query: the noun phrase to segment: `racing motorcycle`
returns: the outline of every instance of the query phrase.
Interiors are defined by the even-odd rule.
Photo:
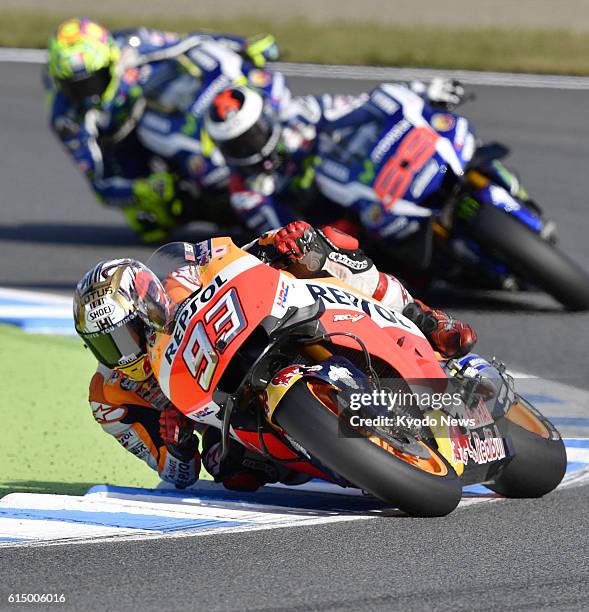
[[[401,202],[409,207],[416,204],[433,210],[432,217],[404,248],[403,242],[395,243],[394,249],[385,243],[375,244],[370,235],[363,237],[363,243],[374,243],[372,254],[381,266],[397,273],[405,271],[410,281],[412,272],[419,269],[425,277],[444,280],[453,285],[486,289],[543,289],[570,310],[589,310],[589,275],[558,249],[555,223],[544,215],[539,205],[529,197],[515,173],[508,169],[502,162],[510,150],[500,143],[477,144],[469,120],[452,112],[427,106],[420,97],[401,86],[385,84],[396,101],[395,108],[368,139],[365,130],[359,130],[351,137],[338,144],[331,153],[349,168],[351,180],[359,184],[359,189],[371,188],[375,201],[374,209],[367,209],[366,215],[377,215],[381,205],[388,209]],[[391,257],[396,259],[391,267]]]
[[[196,244],[176,242],[161,247],[146,263],[164,285],[167,312],[148,339],[148,353],[162,391],[189,419],[221,430],[223,455],[227,453],[229,439],[307,478],[317,478],[346,487],[356,487],[415,516],[444,516],[459,504],[463,485],[483,482],[494,491],[509,497],[539,497],[554,489],[562,479],[567,465],[564,444],[552,424],[515,390],[513,381],[501,366],[472,355],[460,360],[443,361],[413,322],[333,278],[302,280],[272,267],[237,246],[228,238],[216,238]],[[378,403],[383,394],[420,394],[420,403],[389,402],[384,412]],[[451,381],[450,402],[442,401]]]

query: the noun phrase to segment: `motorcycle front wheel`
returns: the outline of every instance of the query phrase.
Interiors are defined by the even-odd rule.
[[[508,439],[508,444],[515,457],[499,470],[492,482],[486,484],[490,489],[507,497],[518,498],[535,498],[543,496],[556,488],[565,475],[567,463],[566,449],[562,440],[548,420],[540,414],[523,398],[518,398],[512,405],[504,417],[496,422],[502,436]]]
[[[514,217],[496,207],[484,204],[480,208],[472,226],[473,237],[490,253],[508,265],[518,275],[548,293],[570,310],[589,310],[589,275],[560,251],[551,243],[534,232]]]

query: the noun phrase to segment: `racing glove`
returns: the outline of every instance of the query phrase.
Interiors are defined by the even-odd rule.
[[[171,229],[176,226],[184,208],[182,201],[176,194],[176,179],[170,172],[156,172],[146,177],[135,180],[133,186],[134,204],[123,209],[131,228],[139,233],[142,240],[147,243],[163,241]]]
[[[440,107],[451,110],[460,104],[463,100],[465,96],[465,90],[460,81],[438,77],[436,77],[427,84],[421,81],[412,81],[409,88],[415,93],[419,95],[430,105]]]
[[[160,414],[159,427],[161,437],[168,449],[177,459],[184,460],[194,454],[194,447],[196,439],[193,434],[194,430],[194,422],[173,406],[166,406]]]
[[[452,358],[464,356],[472,350],[477,340],[477,334],[470,325],[456,319],[441,310],[433,310],[418,299],[404,307],[403,314],[417,325],[431,343],[433,348],[447,357]]]
[[[247,39],[247,46],[245,50],[245,54],[257,68],[263,67],[267,61],[276,61],[279,57],[279,51],[274,35],[268,34],[266,35],[258,35]]]
[[[285,262],[284,267],[290,270],[294,266],[297,270],[292,272],[297,276],[305,277],[322,269],[327,257],[327,251],[319,235],[311,225],[303,221],[293,221],[273,234],[273,245],[278,255],[282,257]]]

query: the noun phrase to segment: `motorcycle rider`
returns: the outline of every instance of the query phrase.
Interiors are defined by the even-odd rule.
[[[246,82],[249,75],[254,84],[266,59],[277,59],[277,48],[272,36],[249,39],[232,36],[192,33],[186,36],[142,28],[112,33],[90,19],[74,18],[63,22],[50,39],[45,85],[50,97],[50,125],[103,204],[121,209],[133,229],[147,242],[162,241],[171,228],[195,216],[186,204],[197,199],[201,192],[225,190],[228,172],[222,158],[209,141],[201,141],[201,117],[211,97],[232,84]]]
[[[383,203],[377,188],[370,187],[384,154],[407,132],[412,124],[428,125],[422,115],[424,104],[428,106],[432,123],[451,120],[451,116],[440,112],[454,107],[464,98],[464,89],[458,82],[436,78],[428,85],[415,81],[409,87],[388,83],[382,84],[368,94],[353,96],[314,96],[270,98],[247,87],[233,87],[219,94],[211,104],[205,118],[205,127],[223,155],[232,172],[229,184],[231,203],[248,228],[257,233],[281,226],[297,218],[306,217],[315,224],[336,223],[351,233],[350,212],[367,231],[368,236],[381,240],[420,244],[423,229],[433,210],[402,199]]]
[[[99,361],[99,366],[91,381],[89,399],[95,420],[122,445],[157,471],[163,479],[184,488],[198,480],[201,458],[205,468],[219,482],[232,489],[254,490],[266,482],[296,483],[297,474],[287,468],[269,462],[235,442],[231,443],[228,457],[220,463],[220,433],[210,427],[203,432],[203,446],[201,454],[194,431],[196,424],[175,408],[163,393],[151,369],[146,346],[154,330],[162,330],[172,314],[168,294],[155,274],[138,261],[129,258],[98,262],[78,283],[74,296],[74,318],[77,332]],[[305,222],[296,221],[276,231],[268,232],[243,248],[264,262],[287,271],[300,278],[337,277],[357,290],[378,300],[386,307],[409,317],[423,332],[436,350],[450,358],[467,354],[476,342],[476,334],[472,328],[439,310],[433,310],[411,296],[397,279],[379,271],[360,249],[356,239],[332,227],[315,229]],[[178,275],[185,295],[189,295],[200,286],[197,265]]]

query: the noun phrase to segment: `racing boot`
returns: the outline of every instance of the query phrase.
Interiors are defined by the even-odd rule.
[[[225,488],[232,490],[254,492],[266,483],[274,483],[278,481],[278,471],[274,465],[257,454],[246,450],[244,446],[234,441],[230,441],[228,455],[222,460],[220,459],[222,447],[221,440],[221,432],[216,428],[208,427],[203,434],[202,441],[203,446],[202,455],[202,461],[205,468],[217,483],[222,483]]]
[[[448,358],[462,357],[471,351],[477,340],[477,334],[470,325],[454,318],[443,311],[432,309],[419,300],[415,300],[403,308],[403,315],[416,324],[430,342],[433,348]]]

